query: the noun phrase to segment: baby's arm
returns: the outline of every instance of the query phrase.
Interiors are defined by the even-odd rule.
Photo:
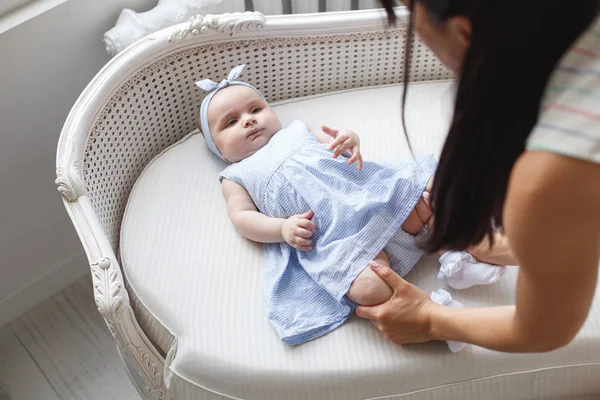
[[[248,239],[262,243],[274,243],[284,241],[282,234],[282,229],[285,219],[281,218],[271,218],[259,212],[253,202],[248,192],[239,184],[227,179],[223,179],[222,184],[222,192],[225,198],[230,219],[239,232]]]
[[[248,192],[240,185],[227,179],[223,179],[222,186],[222,191],[226,201],[230,219],[239,232],[247,239],[262,243],[271,243],[286,242],[298,250],[307,251],[312,249],[312,233],[316,226],[310,219],[314,216],[311,211],[285,219],[268,217],[258,211]]]

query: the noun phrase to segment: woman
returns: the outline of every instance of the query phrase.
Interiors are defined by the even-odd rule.
[[[399,344],[441,340],[467,342],[494,350],[510,352],[533,352],[553,350],[570,343],[586,319],[595,290],[600,256],[600,35],[599,0],[536,0],[513,2],[502,0],[413,0],[409,5],[412,25],[421,39],[459,78],[453,120],[441,156],[432,194],[435,228],[425,246],[428,251],[469,249],[479,258],[501,264],[514,262],[520,266],[514,306],[474,309],[447,308],[434,304],[427,295],[386,268],[373,269],[395,290],[392,299],[378,306],[357,308],[357,314],[372,321],[389,339]],[[395,20],[393,0],[381,0],[391,20]],[[494,244],[473,245],[492,238]]]

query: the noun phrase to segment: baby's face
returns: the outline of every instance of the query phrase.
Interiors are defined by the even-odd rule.
[[[258,92],[249,87],[241,85],[233,85],[220,90],[211,100],[208,111],[208,121],[213,141],[225,159],[230,162],[237,162],[250,156],[267,144],[273,135],[281,129],[281,123],[271,108],[262,98]]]

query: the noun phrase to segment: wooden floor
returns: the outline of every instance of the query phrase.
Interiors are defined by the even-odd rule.
[[[0,400],[140,400],[140,397],[127,378],[116,349],[112,336],[96,308],[92,294],[91,277],[86,276],[67,289],[4,328],[0,329]]]

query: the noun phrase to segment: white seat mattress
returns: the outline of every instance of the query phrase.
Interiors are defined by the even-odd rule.
[[[321,338],[296,347],[290,347],[278,339],[266,318],[262,292],[262,247],[241,237],[229,221],[217,176],[225,165],[209,152],[201,135],[191,135],[165,151],[149,164],[132,191],[122,226],[121,259],[138,319],[149,336],[166,355],[165,378],[169,396],[178,399],[234,398],[263,400],[400,398],[405,399],[526,399],[600,393],[600,307],[598,294],[585,326],[571,345],[552,353],[532,355],[502,354],[473,346],[453,355],[443,342],[398,346],[386,341],[373,325],[354,316],[346,324]],[[383,160],[410,156],[401,126],[400,111],[401,86],[387,86],[319,96],[281,103],[274,108],[284,123],[299,118],[315,126],[349,127],[360,134],[364,158]],[[408,128],[415,153],[439,153],[451,114],[452,82],[439,81],[411,85],[408,98]],[[506,305],[514,302],[516,268],[512,268],[504,279],[497,284],[460,291],[452,290],[436,279],[438,265],[435,258],[425,257],[406,278],[428,292],[443,287],[468,307]]]

